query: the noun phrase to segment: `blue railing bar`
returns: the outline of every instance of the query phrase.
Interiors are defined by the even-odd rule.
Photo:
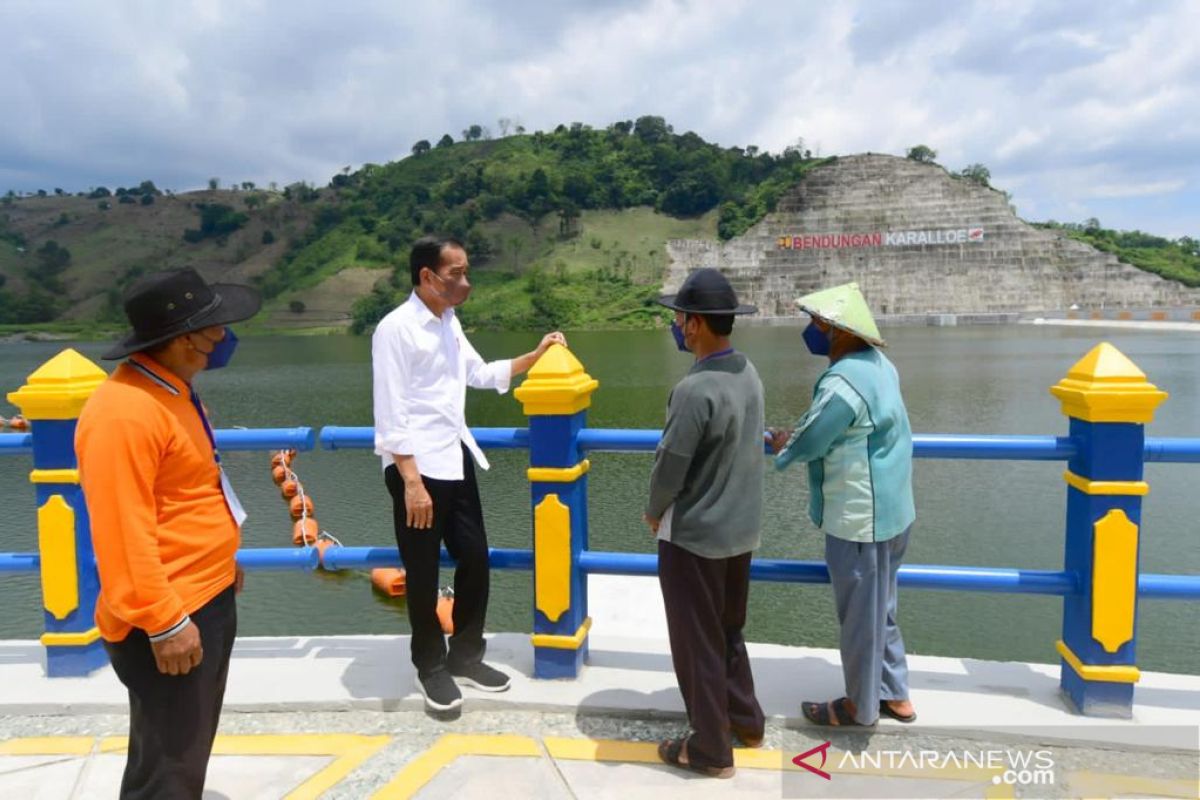
[[[1075,591],[1071,576],[1063,572],[945,566],[908,565],[900,567],[899,584],[908,588],[954,589],[958,590],[1062,595]],[[238,563],[248,570],[315,570],[319,562],[315,548],[246,548],[238,551]],[[656,575],[658,557],[652,554],[584,551],[580,556],[580,567],[586,572],[599,574]],[[828,583],[827,567],[821,562],[759,559],[752,562],[751,579],[769,582]],[[327,548],[324,569],[331,570],[402,566],[395,547],[336,547]],[[1141,574],[1137,589],[1140,597],[1155,599],[1200,599],[1200,576],[1165,574]],[[533,570],[533,554],[529,550],[490,548],[489,559],[492,567],[500,569]],[[40,570],[39,553],[0,553],[0,573],[31,573]],[[454,562],[443,549],[442,564],[451,567]]]
[[[1076,592],[1076,580],[1066,572],[949,566],[906,565],[900,568],[899,583],[908,588],[915,588],[1010,593],[1063,595]],[[823,562],[758,559],[751,563],[751,580],[772,582],[829,583],[827,566]],[[654,575],[657,571],[657,556],[652,554],[597,552],[588,551],[580,554],[580,568],[591,574]]]
[[[372,427],[325,426],[321,431],[319,437],[321,448],[326,450],[349,449],[374,449],[374,432]],[[486,449],[520,449],[529,447],[529,434],[527,428],[473,427],[471,431],[479,445]]]
[[[1150,462],[1185,463],[1200,463],[1200,438],[1147,438],[1145,442],[1145,461]]]
[[[957,434],[935,434],[914,434],[914,455],[919,458],[947,459],[1054,461],[1067,461],[1077,453],[1076,443],[1067,436]],[[661,429],[584,428],[579,432],[579,446],[585,450],[624,452],[653,452],[661,437]],[[1174,438],[1148,438],[1145,447],[1146,461],[1185,463],[1200,463],[1200,439]],[[373,448],[373,429],[368,427],[327,426],[320,431],[320,445],[324,450]],[[476,427],[471,430],[481,447],[492,449],[516,449],[529,447],[528,428],[500,428]]]
[[[1069,437],[1012,435],[916,434],[914,438],[914,455],[919,458],[1013,460],[1069,460],[1076,452],[1076,445]],[[649,452],[656,448],[661,437],[661,431],[653,429],[615,429],[585,428],[579,432],[579,446],[585,450],[628,452]]]
[[[12,573],[35,572],[39,570],[40,564],[40,553],[0,553],[0,573]]]
[[[32,434],[28,432],[23,433],[6,433],[0,434],[0,455],[23,455],[32,454]]]
[[[578,445],[583,450],[630,452],[654,451],[661,438],[662,431],[657,429],[583,428],[578,435]]]
[[[1140,574],[1138,580],[1138,597],[1164,599],[1200,599],[1200,576],[1169,574]]]
[[[914,457],[936,459],[1017,460],[1042,461],[1066,461],[1073,457],[1077,450],[1076,443],[1069,437],[1022,435],[923,434],[913,434]]]
[[[324,569],[332,571],[347,569],[360,569],[403,566],[396,547],[357,547],[335,546],[327,549],[324,555]],[[502,569],[533,570],[533,554],[530,550],[489,548],[489,562],[493,568]],[[455,562],[443,548],[441,556],[442,566],[453,566]]]
[[[286,449],[295,449],[301,451],[308,451],[314,449],[316,442],[315,432],[310,426],[289,428],[219,429],[214,432],[218,449],[225,451],[244,451]]]
[[[319,561],[318,551],[314,548],[307,547],[303,548],[249,548],[238,550],[236,563],[244,569],[253,571],[272,570],[288,570],[295,569],[311,571],[317,569]]]

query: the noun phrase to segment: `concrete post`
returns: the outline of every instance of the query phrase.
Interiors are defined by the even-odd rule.
[[[528,379],[514,392],[529,419],[531,500],[533,513],[534,597],[533,643],[535,651],[535,678],[576,678],[586,657],[591,620],[587,615],[587,578],[579,568],[579,553],[588,547],[587,474],[590,465],[578,448],[578,432],[584,427],[591,394],[598,386],[570,351],[560,345],[553,345],[530,370]]]
[[[75,458],[74,435],[80,411],[91,394],[107,377],[102,369],[73,349],[64,350],[30,375],[25,385],[7,397],[31,423],[34,468],[30,476],[37,493],[38,534],[45,628],[41,641],[46,648],[46,668],[48,677],[81,677],[109,663],[93,618],[100,586],[92,546],[88,515]]]
[[[1064,597],[1063,634],[1056,647],[1061,657],[1061,689],[1079,713],[1090,716],[1131,717],[1134,685],[1140,677],[1136,662],[1136,615],[1141,498],[1150,490],[1143,478],[1144,426],[1167,395],[1152,384],[1135,364],[1109,343],[1101,343],[1079,361],[1051,391],[1061,402],[1063,413],[1070,418],[1070,434],[1078,449],[1064,476],[1068,485],[1064,570],[1079,577],[1079,593]]]

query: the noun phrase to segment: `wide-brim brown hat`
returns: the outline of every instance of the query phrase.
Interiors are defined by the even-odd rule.
[[[226,325],[248,319],[258,312],[262,303],[261,293],[252,287],[234,284],[208,284],[193,268],[148,274],[135,282],[126,293],[124,308],[132,330],[100,357],[107,360],[119,359],[165,342],[183,334],[208,327]]]
[[[689,274],[677,293],[661,296],[656,302],[673,310],[694,314],[729,315],[741,315],[757,313],[758,308],[752,305],[739,304],[736,293],[726,278],[719,270],[712,268],[701,268]]]

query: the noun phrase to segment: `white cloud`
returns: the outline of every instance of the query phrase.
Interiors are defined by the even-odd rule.
[[[1102,202],[1106,223],[1195,236],[1200,172],[1200,49],[1200,4],[1192,2],[988,2],[750,2],[746,0],[647,0],[490,3],[472,0],[417,5],[371,0],[330,5],[309,0],[196,0],[172,4],[80,2],[71,5],[9,0],[0,14],[0,189],[130,183],[148,177],[173,188],[199,187],[211,174],[230,180],[325,181],[341,167],[401,158],[414,141],[458,133],[474,122],[495,128],[498,117],[518,118],[531,130],[579,121],[598,126],[651,113],[726,146],[753,144],[777,151],[802,139],[821,153],[902,152],[917,143],[929,144],[951,170],[976,161],[990,166],[995,186],[1013,189],[1019,212],[1030,218],[1087,216]],[[1140,200],[1169,193],[1179,208],[1171,215]]]
[[[1185,187],[1186,182],[1180,179],[1140,183],[1100,184],[1091,188],[1088,196],[1098,198],[1112,198],[1135,197],[1164,194],[1177,192]]]

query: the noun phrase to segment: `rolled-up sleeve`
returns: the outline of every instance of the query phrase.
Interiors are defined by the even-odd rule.
[[[402,345],[402,331],[393,327],[380,325],[372,336],[372,365],[374,432],[374,452],[380,456],[389,454],[410,455],[414,452],[412,444],[407,402],[409,379],[408,361],[405,349]]]
[[[157,439],[162,435],[154,425],[135,415],[121,415],[84,428],[76,439],[81,483],[84,491],[99,576],[109,610],[120,619],[151,634],[165,630],[184,619],[184,603],[170,584],[160,551],[154,488],[164,444]]]
[[[466,380],[469,387],[480,389],[493,389],[502,394],[507,392],[511,384],[512,372],[511,358],[489,362],[484,361],[459,328],[455,331],[464,357],[466,372]]]

